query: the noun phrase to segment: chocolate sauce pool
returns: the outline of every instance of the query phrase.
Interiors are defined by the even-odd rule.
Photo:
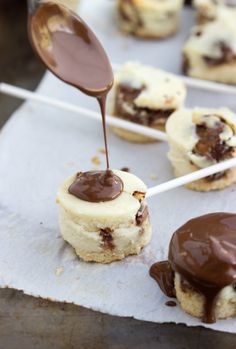
[[[225,287],[229,285],[233,285],[236,280],[236,215],[229,213],[212,213],[196,218],[189,221],[175,232],[170,243],[169,252],[169,261],[157,263],[152,266],[150,270],[151,277],[154,277],[165,294],[171,297],[174,293],[174,285],[172,289],[174,272],[179,273],[182,278],[188,282],[190,286],[205,297],[204,316],[202,320],[207,323],[211,323],[215,322],[215,306],[218,294]]]
[[[77,177],[73,184],[69,188],[69,193],[85,201],[94,202],[103,202],[113,200],[119,196],[123,189],[123,183],[119,177],[114,174],[110,169],[106,171],[93,171],[81,173],[78,173]]]
[[[105,171],[88,172],[76,179],[76,182],[69,193],[87,201],[95,202],[112,200],[121,193],[123,186],[122,181],[117,185],[118,179],[109,168],[109,161],[106,130],[105,114],[106,106],[106,97],[112,86],[114,79],[112,69],[108,58],[98,39],[83,20],[73,12],[65,7],[54,3],[41,3],[34,13],[29,16],[29,33],[32,44],[36,52],[48,69],[60,79],[69,84],[79,89],[88,95],[96,98],[100,106],[102,117],[104,140],[106,152],[107,173],[102,173]],[[87,190],[85,195],[84,187],[92,185],[91,190]],[[105,192],[102,192],[101,183]],[[83,183],[80,188],[79,183]]]

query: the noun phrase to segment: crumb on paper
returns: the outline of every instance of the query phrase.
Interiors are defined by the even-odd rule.
[[[98,156],[95,156],[91,158],[92,163],[98,166],[101,164],[101,161]]]
[[[57,269],[56,267],[56,272],[55,272],[57,277],[60,277],[63,272],[64,272],[64,268],[62,267],[58,267]]]
[[[130,173],[131,171],[129,167],[123,167],[119,170]]]
[[[99,148],[98,151],[99,152],[97,153],[106,154],[106,152],[105,148]]]
[[[150,174],[150,178],[151,180],[156,181],[158,178],[159,177],[155,174]]]

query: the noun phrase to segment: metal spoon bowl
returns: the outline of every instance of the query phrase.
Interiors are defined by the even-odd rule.
[[[102,46],[96,36],[83,20],[76,14],[66,7],[52,2],[41,3],[33,0],[28,0],[29,12],[29,34],[32,45],[38,55],[49,70],[59,78],[65,82],[78,88],[83,92],[91,96],[100,96],[108,92],[113,84],[113,72],[108,58]]]

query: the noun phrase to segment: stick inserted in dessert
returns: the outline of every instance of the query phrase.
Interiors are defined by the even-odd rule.
[[[95,171],[81,172],[65,181],[58,192],[57,201],[60,206],[60,226],[62,237],[75,248],[77,254],[86,261],[106,263],[121,259],[128,255],[139,253],[142,247],[150,241],[151,235],[151,230],[147,205],[144,200],[147,189],[143,182],[133,175],[125,172],[110,170],[108,152],[105,111],[106,107],[106,97],[113,84],[113,74],[109,60],[101,44],[87,25],[81,19],[68,9],[52,3],[46,3],[39,6],[30,19],[31,38],[38,55],[54,74],[67,83],[78,88],[85,93],[96,98],[99,102],[103,124],[103,130],[106,153],[107,169],[103,171]]]
[[[236,215],[229,213],[212,213],[190,220],[176,231],[173,236],[170,243],[168,261],[155,263],[150,270],[150,275],[156,280],[164,294],[170,297],[176,297],[179,302],[182,309],[193,316],[201,318],[203,322],[212,323],[219,319],[224,319],[236,316]]]
[[[185,44],[183,51],[183,69],[186,74],[192,77],[224,83],[232,84],[236,84],[236,12],[232,13],[229,11],[222,11],[217,20],[208,23],[204,25],[200,25],[193,28],[190,36]]]
[[[236,156],[236,115],[226,108],[218,109],[204,109],[200,108],[192,110],[183,109],[172,114],[167,123],[166,129],[170,148],[168,156],[172,164],[176,177],[181,176],[224,160],[232,158]],[[222,189],[228,187],[236,181],[236,167],[231,169],[191,183],[187,185],[188,188],[200,191],[206,191]]]
[[[141,64],[136,62],[128,62],[122,66],[115,74],[114,86],[112,90],[111,108],[111,114],[120,118],[157,129],[164,130],[166,121],[171,114],[183,106],[186,96],[186,89],[183,83],[175,76],[159,69]],[[121,137],[129,141],[145,143],[153,140],[148,137],[140,135],[118,128],[112,127],[114,132]]]
[[[113,261],[122,259],[129,255],[138,254],[143,247],[148,244],[151,238],[151,227],[149,219],[148,209],[145,199],[147,188],[141,180],[132,174],[126,172],[114,170],[111,177],[109,171],[84,173],[79,173],[75,176],[71,177],[64,182],[58,193],[57,200],[60,206],[60,225],[62,236],[67,241],[74,247],[77,254],[86,261],[93,261],[103,263],[109,263]]]
[[[117,0],[117,4],[120,28],[126,33],[130,33],[139,37],[148,38],[164,38],[175,34],[179,27],[180,15],[183,5],[183,0],[128,0]]]

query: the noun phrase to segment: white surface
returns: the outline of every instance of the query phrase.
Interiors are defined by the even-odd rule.
[[[215,211],[235,211],[235,186],[221,192],[211,193],[197,193],[182,188],[157,196],[149,201],[154,233],[153,240],[140,256],[128,258],[122,262],[107,265],[87,264],[79,261],[69,246],[63,242],[59,234],[57,218],[58,212],[55,202],[55,197],[59,184],[68,176],[81,169],[90,169],[93,165],[90,159],[103,144],[101,124],[84,117],[32,103],[27,103],[15,113],[2,132],[0,138],[0,234],[1,242],[0,265],[0,284],[22,290],[26,293],[61,301],[71,302],[104,312],[122,316],[130,316],[148,321],[185,323],[189,325],[201,325],[200,321],[183,313],[179,307],[169,308],[165,306],[166,298],[148,274],[149,267],[154,261],[166,259],[169,240],[174,230],[191,217]],[[109,0],[85,0],[82,9],[82,15],[94,28],[114,61],[122,62],[126,59],[139,59],[147,63],[153,63],[174,72],[179,72],[180,54],[180,45],[186,35],[192,17],[189,12],[185,12],[185,27],[180,35],[175,38],[160,42],[150,41],[144,42],[120,35],[114,25],[112,15],[114,2]],[[159,183],[172,178],[171,168],[166,156],[167,144],[138,145],[126,143],[109,132],[110,158],[112,167],[120,168],[126,165],[150,186],[156,183],[149,178],[152,173],[157,174]],[[57,97],[63,100],[97,109],[96,102],[60,82],[48,74],[41,85],[40,93]],[[216,107],[224,105],[234,108],[233,98],[199,92],[189,92],[188,105]],[[226,320],[208,326],[214,329],[236,332],[236,320]],[[64,272],[58,277],[57,268],[63,268]],[[105,157],[100,154],[103,159],[101,166],[105,167]]]

